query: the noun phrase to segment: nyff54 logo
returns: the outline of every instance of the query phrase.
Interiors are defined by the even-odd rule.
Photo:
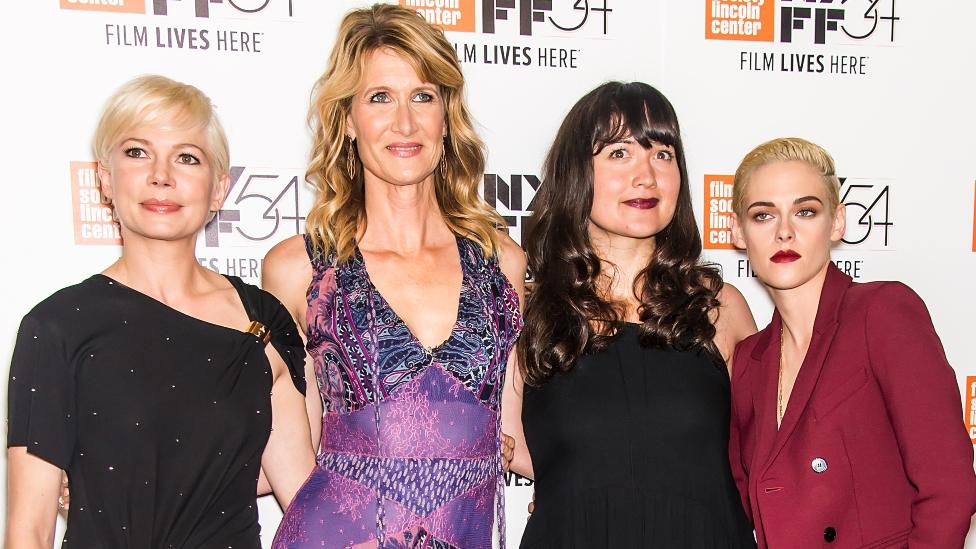
[[[842,43],[851,44],[860,43],[869,39],[889,43],[895,42],[895,27],[900,18],[896,14],[896,0],[705,0],[705,39],[813,44]],[[777,17],[779,33],[775,31]]]
[[[292,17],[294,0],[60,0],[61,9],[109,12],[131,13],[160,15],[185,14],[203,18],[210,18],[212,8],[217,15],[234,15],[238,16],[272,11],[275,15]]]
[[[304,182],[304,174],[298,170],[285,171],[232,166],[229,173],[231,185],[223,207],[205,228],[205,246],[209,248],[216,247],[249,247],[261,242],[276,242],[288,237],[304,232],[305,213],[312,201],[312,191]]]
[[[612,0],[479,0],[480,10],[476,4],[476,0],[399,0],[399,5],[416,10],[429,22],[440,27],[446,31],[477,32],[476,22],[480,20],[480,32],[488,34],[517,32],[520,36],[530,36],[539,34],[563,35],[587,28],[591,34],[604,35],[608,34],[608,18],[613,10],[610,5]]]

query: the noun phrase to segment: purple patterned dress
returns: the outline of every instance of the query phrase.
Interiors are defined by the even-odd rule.
[[[316,467],[285,513],[273,544],[274,549],[370,547],[395,548],[490,548],[494,523],[503,540],[503,478],[500,457],[500,401],[507,357],[521,328],[518,297],[494,258],[486,258],[476,243],[457,237],[463,275],[457,320],[449,339],[433,349],[424,348],[371,283],[358,247],[350,259],[340,263],[314,252],[305,236],[314,273],[307,295],[307,348],[312,356],[324,407],[321,444]]]

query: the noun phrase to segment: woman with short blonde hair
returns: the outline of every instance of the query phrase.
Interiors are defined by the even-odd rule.
[[[891,281],[856,283],[830,261],[831,246],[842,239],[846,225],[845,205],[839,203],[834,161],[824,148],[800,138],[778,138],[757,147],[744,157],[733,182],[733,236],[735,245],[746,250],[752,267],[776,306],[769,326],[736,345],[733,374],[730,461],[744,506],[753,521],[759,548],[831,546],[840,548],[883,547],[947,548],[963,546],[976,505],[976,475],[973,470],[973,451],[960,415],[960,394],[954,376],[923,300],[905,284]]]
[[[94,140],[101,191],[112,204],[122,235],[122,256],[105,270],[42,301],[22,320],[10,368],[8,422],[8,494],[6,546],[27,549],[52,548],[62,469],[71,483],[71,503],[63,547],[163,548],[168,547],[212,547],[261,548],[255,496],[259,471],[264,470],[280,504],[288,505],[314,463],[304,408],[303,349],[296,327],[278,299],[234,276],[223,276],[199,265],[194,251],[199,232],[222,204],[229,187],[227,141],[209,100],[198,88],[159,76],[143,76],[126,83],[107,101]]]

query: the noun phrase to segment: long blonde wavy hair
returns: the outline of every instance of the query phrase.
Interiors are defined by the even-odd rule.
[[[352,255],[356,239],[365,228],[364,182],[362,165],[354,147],[346,146],[346,120],[351,108],[352,98],[359,89],[367,60],[372,52],[380,48],[392,50],[410,63],[421,79],[438,86],[444,103],[447,128],[445,143],[446,170],[434,172],[436,200],[445,221],[454,233],[471,238],[481,246],[489,256],[494,254],[498,245],[497,227],[504,225],[503,219],[479,196],[478,189],[485,166],[484,145],[473,126],[472,119],[463,99],[464,80],[455,50],[440,30],[430,25],[415,11],[395,5],[378,4],[368,8],[351,11],[343,18],[327,68],[313,88],[309,120],[314,136],[310,162],[305,178],[316,188],[317,194],[306,220],[307,231],[316,250],[323,253],[334,252],[337,261],[343,261]],[[346,170],[347,163],[355,163],[354,178]]]

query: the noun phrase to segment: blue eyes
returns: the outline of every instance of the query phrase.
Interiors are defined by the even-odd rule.
[[[417,92],[411,97],[411,101],[419,103],[429,103],[435,101],[435,96],[428,92]],[[387,103],[391,102],[390,95],[386,92],[377,92],[370,95],[368,99],[370,103]]]

